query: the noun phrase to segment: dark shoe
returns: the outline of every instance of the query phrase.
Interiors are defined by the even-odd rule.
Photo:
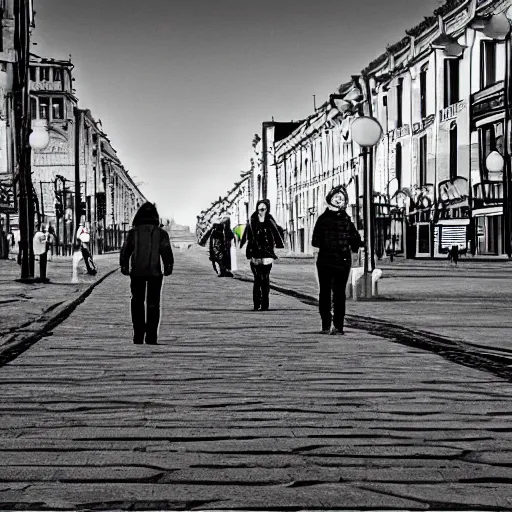
[[[344,331],[338,329],[334,327],[330,330],[330,334],[333,335],[344,335]]]
[[[145,343],[148,344],[153,345],[157,345],[157,338],[152,336],[146,336]]]
[[[136,344],[143,344],[143,339],[137,338],[134,337],[133,339],[133,343]]]
[[[269,309],[268,305],[267,307],[263,307],[263,305],[260,309],[260,311],[268,311]]]
[[[330,332],[330,329],[324,329],[320,331],[320,334],[324,334],[325,335],[330,334],[331,330]]]

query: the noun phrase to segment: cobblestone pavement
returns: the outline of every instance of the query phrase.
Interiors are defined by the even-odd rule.
[[[54,257],[48,264],[47,274],[50,279],[50,283],[21,283],[16,280],[20,278],[20,267],[15,260],[0,260],[0,364],[16,355],[19,351],[37,340],[38,334],[41,330],[50,326],[79,301],[94,286],[102,281],[111,272],[118,267],[119,254],[113,253],[94,257],[99,273],[94,277],[80,271],[78,278],[78,283],[72,283],[72,262],[70,257]],[[36,260],[36,276],[39,275],[38,263]]]
[[[332,509],[451,510],[512,510],[512,384],[491,374],[455,364],[433,354],[351,328],[345,337],[319,335],[317,308],[289,296],[272,292],[270,312],[253,312],[250,284],[236,279],[218,279],[199,251],[177,254],[176,272],[164,282],[160,346],[132,345],[128,305],[128,279],[116,272],[100,283],[64,322],[0,370],[0,509],[73,510],[265,509],[272,510]]]
[[[382,262],[376,266],[383,269],[383,276],[379,283],[379,298],[374,300],[348,301],[347,310],[349,323],[378,331],[391,325],[400,330],[405,328],[407,336],[412,337],[411,331],[430,333],[464,346],[471,352],[488,354],[512,366],[512,264],[507,261],[475,262],[468,258],[461,260],[457,268],[444,261],[399,261],[393,264]],[[318,293],[313,260],[309,258],[282,258],[272,267],[271,282],[275,287],[296,292],[316,301]],[[239,277],[253,279],[244,255],[238,252]],[[362,321],[370,318],[379,320],[375,323]],[[194,257],[205,258],[196,251]]]

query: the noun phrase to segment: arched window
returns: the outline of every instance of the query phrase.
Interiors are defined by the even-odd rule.
[[[453,121],[450,126],[449,145],[449,172],[450,180],[455,180],[457,176],[458,159],[457,158],[457,148],[458,140],[457,142],[458,134],[457,125],[455,121]]]
[[[402,147],[401,143],[397,143],[396,145],[395,152],[395,176],[397,180],[398,185],[398,189],[401,189],[402,167]]]

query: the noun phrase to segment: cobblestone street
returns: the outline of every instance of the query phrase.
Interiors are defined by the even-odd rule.
[[[22,354],[1,369],[0,507],[32,510],[253,509],[295,509],[500,510],[512,508],[512,460],[510,422],[512,415],[512,384],[489,373],[454,364],[437,355],[350,328],[344,337],[320,335],[317,309],[285,294],[271,293],[271,312],[253,312],[250,283],[232,279],[218,279],[200,252],[176,252],[176,271],[165,283],[159,346],[132,345],[129,315],[129,280],[117,272],[106,278],[64,322]]]

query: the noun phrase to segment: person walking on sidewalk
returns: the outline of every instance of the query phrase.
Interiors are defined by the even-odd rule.
[[[96,266],[91,255],[90,248],[90,235],[88,227],[81,222],[76,234],[77,244],[79,245],[81,254],[85,264],[88,275],[96,275],[97,271]]]
[[[277,259],[275,252],[275,248],[284,248],[284,242],[281,234],[281,230],[270,213],[270,201],[263,199],[257,202],[256,207],[256,211],[252,214],[241,239],[240,248],[247,242],[246,255],[247,259],[251,260],[250,266],[254,276],[253,296],[254,310],[258,310],[265,311],[269,309],[270,277],[269,279],[273,261]]]
[[[50,281],[49,280],[46,273],[47,271],[47,253],[49,248],[48,243],[47,236],[43,225],[39,225],[34,235],[33,240],[33,252],[35,256],[39,256],[39,260],[40,276],[39,278],[40,282],[46,283]]]
[[[139,208],[134,217],[132,227],[128,233],[120,253],[120,264],[122,274],[131,276],[131,315],[133,327],[133,343],[138,344],[157,344],[158,330],[160,318],[160,301],[163,276],[168,276],[172,274],[174,262],[173,254],[168,233],[160,227],[159,215],[155,206],[151,202],[146,202]],[[162,276],[162,267],[163,262],[164,270]]]
[[[346,302],[345,290],[351,267],[352,257],[351,252],[355,252],[364,245],[358,232],[346,211],[346,207],[348,203],[348,195],[344,187],[340,185],[333,188],[326,196],[327,208],[319,217],[314,227],[311,245],[319,250],[314,252],[318,276],[319,290],[319,310],[321,318],[323,334],[344,334],[345,301]]]

